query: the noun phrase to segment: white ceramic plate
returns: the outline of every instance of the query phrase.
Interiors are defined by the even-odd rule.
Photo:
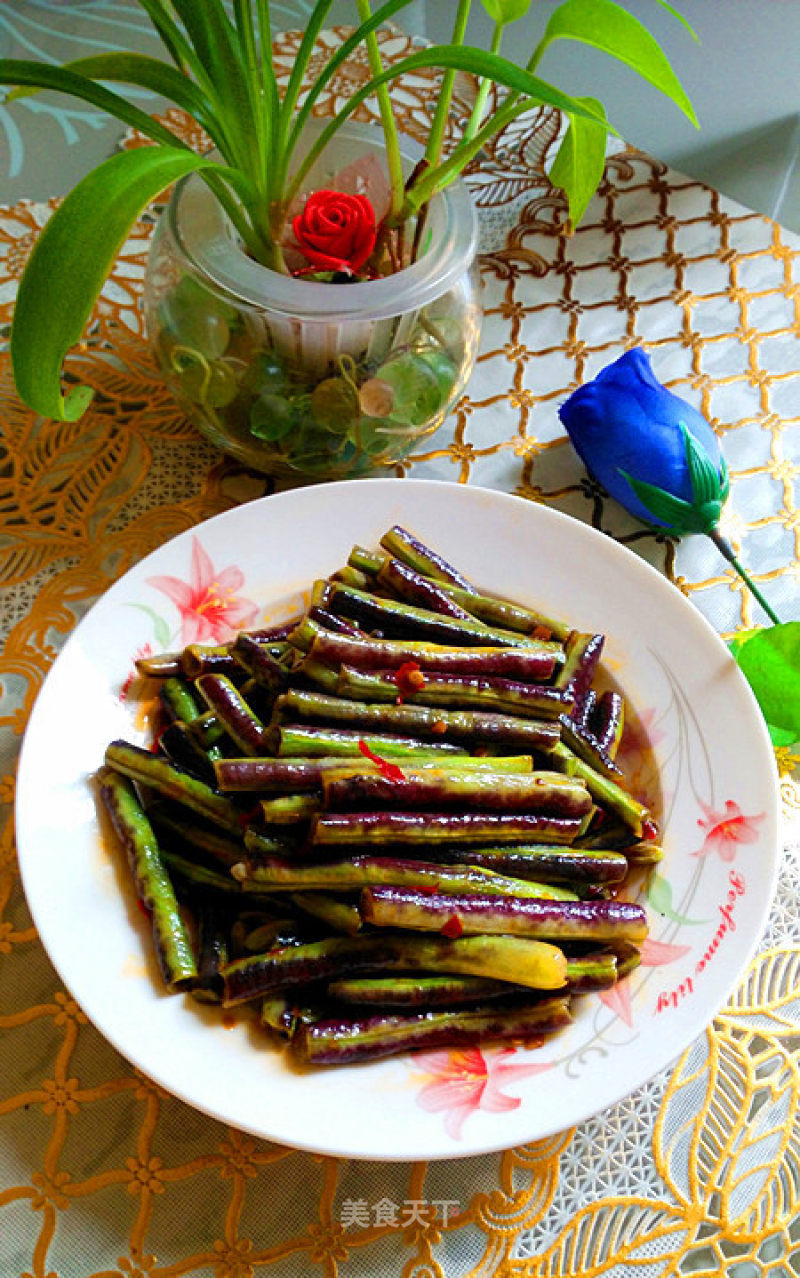
[[[231,510],[176,538],[137,565],[100,600],[71,636],[38,698],[24,744],[18,784],[18,840],[24,886],[42,940],[64,981],[96,1026],[124,1056],[169,1091],[219,1120],[292,1146],[355,1158],[414,1159],[472,1155],[528,1142],[574,1124],[620,1099],[665,1066],[709,1023],[742,973],[765,926],[777,865],[778,786],[768,737],[749,689],[721,641],[681,594],[634,554],[575,520],[511,496],[459,485],[391,479],[322,485],[277,495]],[[665,858],[650,888],[650,933],[641,967],[611,994],[581,999],[574,1025],[538,1050],[516,1046],[452,1053],[444,1051],[304,1074],[290,1070],[284,1055],[245,1022],[228,1029],[219,1011],[161,991],[150,952],[147,922],[137,910],[121,854],[101,839],[90,781],[111,738],[146,739],[137,703],[121,697],[136,654],[224,634],[228,624],[248,625],[292,615],[307,584],[343,564],[354,541],[370,546],[396,521],[414,531],[483,587],[607,635],[605,661],[636,709],[639,731],[627,736],[625,756],[639,791],[661,797]],[[640,747],[647,733],[653,755]]]

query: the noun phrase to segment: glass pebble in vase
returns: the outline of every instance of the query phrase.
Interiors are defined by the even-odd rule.
[[[248,255],[209,188],[195,175],[177,185],[154,233],[146,274],[145,309],[148,335],[168,387],[187,416],[217,446],[246,465],[279,478],[319,480],[361,476],[401,461],[423,437],[437,429],[464,389],[477,355],[481,318],[477,265],[477,220],[468,191],[457,181],[431,200],[414,261],[383,277],[345,282],[321,282],[267,268]],[[344,175],[385,165],[382,131],[369,125],[349,124],[308,172],[304,194],[333,187]],[[403,161],[409,174],[422,153],[412,139],[402,138]],[[413,225],[404,237],[407,247],[414,243]]]

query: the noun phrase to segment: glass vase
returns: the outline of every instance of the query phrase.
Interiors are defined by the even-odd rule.
[[[424,247],[416,261],[391,275],[365,281],[330,283],[299,278],[264,267],[248,256],[211,191],[194,175],[177,185],[154,233],[146,276],[145,311],[148,333],[166,383],[188,418],[216,445],[248,466],[279,477],[318,479],[355,477],[402,460],[424,436],[437,429],[463,390],[477,355],[481,316],[476,265],[477,219],[467,189],[457,181],[432,200],[425,224]],[[383,132],[366,124],[347,125],[307,176],[306,192],[325,189],[343,169],[369,154],[383,158]],[[421,154],[414,141],[403,138],[404,164],[410,172]]]

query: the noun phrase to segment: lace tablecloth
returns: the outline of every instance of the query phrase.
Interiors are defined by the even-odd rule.
[[[85,421],[76,426],[36,420],[15,398],[6,354],[0,356],[0,594],[5,645],[0,667],[0,1044],[0,1272],[4,1278],[248,1278],[262,1274],[476,1278],[728,1274],[735,1278],[794,1274],[800,1255],[796,1215],[800,1183],[798,1038],[800,958],[798,756],[780,750],[786,852],[769,929],[741,989],[679,1062],[608,1112],[554,1138],[496,1155],[427,1164],[354,1163],[290,1151],[225,1128],[162,1092],[108,1047],[58,981],[32,928],[18,880],[12,818],[15,762],[27,718],[43,679],[70,630],[113,580],[168,537],[238,502],[271,492],[271,484],[203,444],[164,392],[143,338],[138,304],[150,223],[145,220],[119,256],[85,348],[73,355],[72,368],[99,392]],[[542,158],[559,125],[546,115],[517,123],[469,179],[482,214],[485,325],[478,368],[455,412],[400,473],[492,487],[554,506],[620,539],[661,569],[724,636],[765,620],[710,543],[653,536],[634,524],[588,479],[560,429],[556,409],[571,388],[634,343],[646,344],[660,379],[702,409],[720,434],[733,484],[722,527],[782,618],[798,617],[800,423],[800,240],[642,154],[623,153],[610,160],[606,181],[574,239],[563,234],[564,210],[543,179]],[[0,321],[7,331],[17,278],[50,206],[23,202],[0,211]],[[406,91],[408,129],[422,130],[432,82],[423,77]],[[468,1082],[471,1102],[480,1109],[487,1081],[478,1071]],[[289,35],[278,55],[292,59]]]

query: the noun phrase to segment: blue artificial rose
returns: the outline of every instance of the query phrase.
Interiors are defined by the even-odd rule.
[[[716,527],[729,488],[727,470],[713,429],[697,410],[665,388],[655,377],[647,353],[636,347],[602,370],[593,380],[577,389],[558,411],[572,444],[589,471],[628,512],[646,523],[678,533],[707,533]]]

